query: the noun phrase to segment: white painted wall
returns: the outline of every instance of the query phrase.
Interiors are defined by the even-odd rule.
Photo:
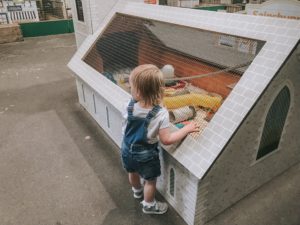
[[[83,11],[84,17],[84,22],[80,21],[78,21],[76,7],[75,0],[70,0],[71,4],[75,34],[77,47],[79,47],[88,35],[92,35],[99,26],[101,23],[117,3],[121,1],[124,2],[124,1],[137,2],[143,2],[143,0],[82,0]]]

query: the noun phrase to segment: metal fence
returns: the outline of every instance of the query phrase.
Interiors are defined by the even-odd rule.
[[[22,23],[42,21],[49,20],[55,20],[68,19],[72,18],[71,13],[71,9],[69,5],[70,4],[68,0],[0,0],[0,24],[9,23]]]

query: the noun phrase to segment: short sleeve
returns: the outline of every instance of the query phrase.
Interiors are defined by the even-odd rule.
[[[127,124],[127,119],[128,115],[127,108],[129,104],[130,100],[128,101],[127,102],[123,104],[122,109],[122,113],[121,111],[122,115],[122,135],[124,135]]]
[[[169,116],[169,114],[166,108],[163,107],[161,110],[161,117],[160,128],[158,129],[162,129],[170,127]]]

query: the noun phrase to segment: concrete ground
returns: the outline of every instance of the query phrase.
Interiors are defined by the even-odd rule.
[[[165,215],[151,216],[142,214],[138,201],[133,199],[126,175],[121,166],[117,147],[78,103],[74,77],[66,65],[76,50],[75,40],[73,34],[24,39],[23,42],[0,45],[0,225],[155,225],[186,225],[172,208]],[[226,210],[207,224],[211,225],[300,225],[300,165],[298,164]]]

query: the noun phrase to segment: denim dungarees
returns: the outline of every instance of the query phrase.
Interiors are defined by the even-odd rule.
[[[150,111],[145,118],[137,117],[133,116],[133,109],[135,101],[131,100],[127,108],[128,115],[126,127],[121,149],[122,153],[122,161],[123,165],[127,172],[137,172],[140,176],[146,180],[152,180],[161,175],[159,156],[158,143],[150,144],[147,141],[147,133],[149,124],[151,120],[158,112],[162,108],[158,105],[154,106]]]

